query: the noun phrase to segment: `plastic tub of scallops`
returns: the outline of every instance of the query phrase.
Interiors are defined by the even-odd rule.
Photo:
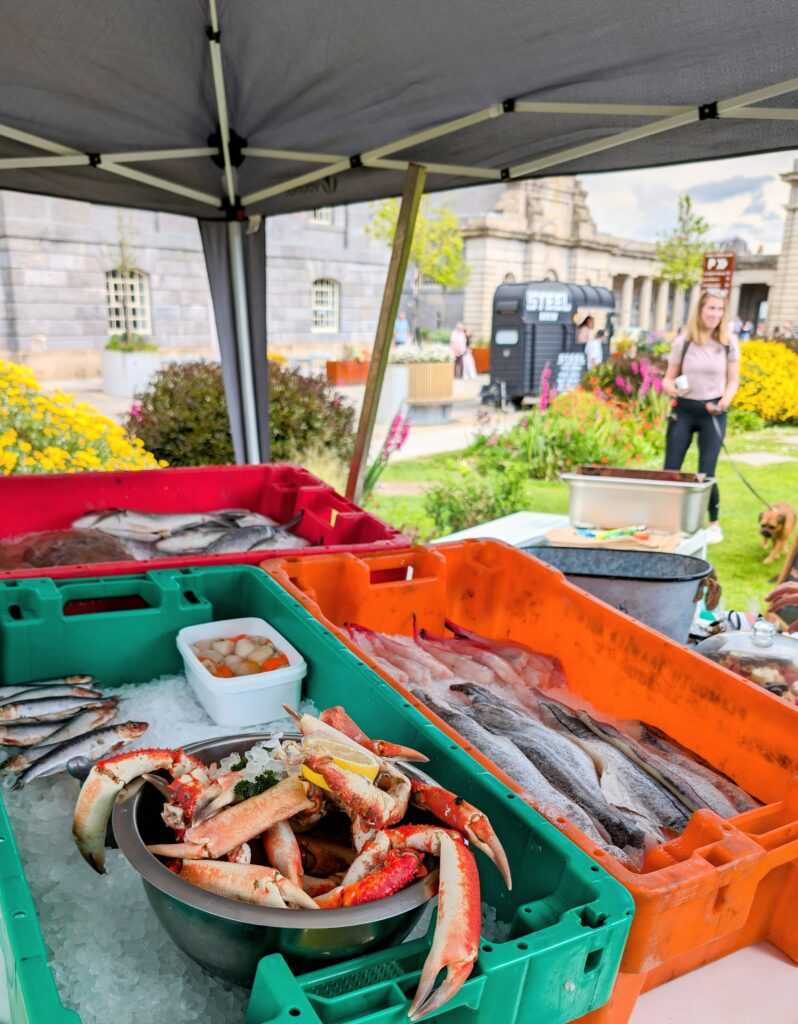
[[[214,721],[223,726],[246,727],[281,717],[283,704],[297,705],[300,699],[301,685],[307,671],[306,661],[287,640],[262,618],[242,617],[184,627],[177,635],[177,645],[184,662],[186,678],[197,698]]]

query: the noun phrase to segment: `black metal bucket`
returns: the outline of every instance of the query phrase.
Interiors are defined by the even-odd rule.
[[[612,606],[680,643],[686,642],[696,607],[696,601],[703,581],[712,571],[712,566],[705,560],[677,554],[574,547],[538,546],[523,547],[527,553],[563,572],[571,582]]]

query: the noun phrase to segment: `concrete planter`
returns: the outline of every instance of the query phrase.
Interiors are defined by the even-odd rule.
[[[380,424],[390,423],[408,399],[410,365],[393,365],[389,364],[386,371],[377,412],[376,422]]]
[[[119,397],[131,397],[144,390],[149,382],[161,367],[164,360],[160,354],[153,352],[124,352],[109,350],[102,350],[102,371],[103,389],[107,394]]]
[[[407,398],[409,402],[446,402],[452,400],[454,375],[454,363],[418,363],[409,365],[409,386]]]

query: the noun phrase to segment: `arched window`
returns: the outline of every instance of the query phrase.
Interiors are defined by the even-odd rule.
[[[106,273],[107,311],[109,331],[114,332],[128,332],[148,335],[152,334],[152,325],[149,278],[147,274],[139,270],[125,271],[116,269]]]
[[[333,333],[340,331],[340,287],[337,281],[330,279],[322,278],[313,281],[311,289],[311,330],[315,333]]]

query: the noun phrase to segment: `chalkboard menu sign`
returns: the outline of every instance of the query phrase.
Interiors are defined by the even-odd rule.
[[[578,385],[587,367],[586,354],[581,351],[559,353],[557,360],[557,371],[555,388],[559,394],[575,389]]]

